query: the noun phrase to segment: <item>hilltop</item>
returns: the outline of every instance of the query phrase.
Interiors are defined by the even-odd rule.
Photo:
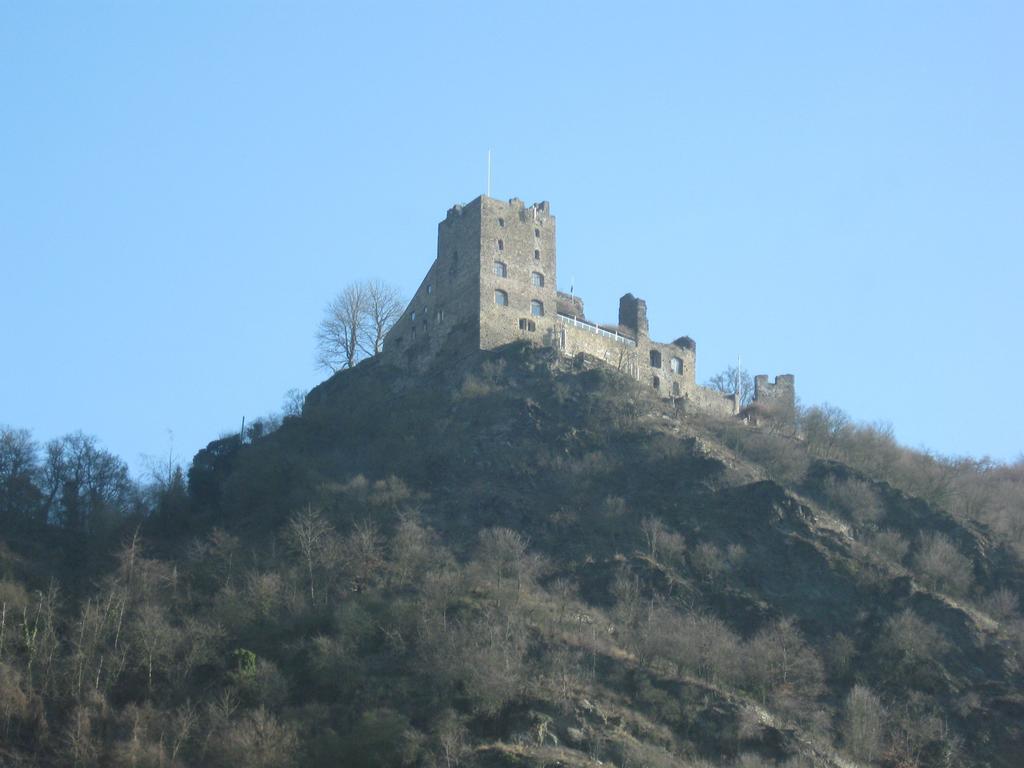
[[[1012,470],[950,472],[950,464],[901,450],[882,429],[852,427],[827,409],[754,427],[685,408],[599,362],[519,343],[494,350],[447,355],[415,379],[378,357],[336,375],[309,393],[301,414],[242,444],[236,436],[213,442],[196,456],[189,471],[187,500],[157,508],[78,595],[64,603],[41,590],[47,570],[10,553],[0,582],[17,630],[0,650],[0,763],[91,765],[794,766],[1015,765],[1024,748],[1020,620],[1014,598],[1024,590],[1020,542],[985,511],[1022,481]]]

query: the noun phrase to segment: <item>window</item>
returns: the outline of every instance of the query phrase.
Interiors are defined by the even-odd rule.
[[[683,361],[677,357],[673,357],[670,363],[672,372],[678,374],[683,373],[684,368]]]
[[[540,230],[537,228],[536,227],[534,231],[535,233],[535,237],[539,238],[540,236]]]
[[[414,310],[411,314],[411,321],[414,322],[415,322],[416,318],[416,313]]]
[[[532,272],[531,277],[531,282],[533,286],[538,287],[544,287],[544,275],[538,272]]]
[[[432,294],[432,284],[427,284],[426,289],[426,291],[428,295]]]
[[[660,369],[662,366],[662,357],[660,351],[652,349],[650,352],[650,363],[651,367]]]
[[[436,311],[435,322],[439,324],[444,320],[444,311],[440,309]]]
[[[505,227],[505,223],[504,219],[499,217],[498,221],[499,227],[503,228]]]
[[[507,277],[507,267],[504,262],[496,261],[494,264],[494,274],[499,277]]]
[[[680,397],[680,387],[678,382],[672,382],[672,393],[673,397]]]
[[[529,320],[528,325],[528,331],[532,332],[536,331],[536,326],[535,322]]]
[[[519,321],[519,329],[527,331],[532,332],[536,331],[536,324],[531,320],[521,318]]]
[[[531,300],[531,315],[536,316],[544,316],[544,307],[542,302],[538,300]]]
[[[522,319],[519,319],[519,329],[522,330],[526,330],[528,321],[524,318],[520,318]]]
[[[497,248],[499,252],[503,251],[504,249],[504,244],[502,239],[498,239],[497,244]]]
[[[499,290],[495,290],[494,295],[495,304],[501,306],[508,306],[508,295],[505,291]]]
[[[535,250],[534,252],[534,256],[535,260],[539,260],[540,258],[540,250]]]
[[[658,376],[654,376],[652,382],[653,388],[657,390],[658,389],[660,388],[660,380]]]

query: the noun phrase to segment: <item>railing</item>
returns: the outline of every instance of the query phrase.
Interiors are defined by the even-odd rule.
[[[564,322],[574,326],[612,339],[627,346],[636,347],[636,341],[628,337],[613,331],[606,330],[591,322],[580,320],[575,317],[569,316],[561,313],[557,313],[559,318]]]

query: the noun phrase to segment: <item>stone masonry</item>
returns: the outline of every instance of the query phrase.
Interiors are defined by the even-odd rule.
[[[695,376],[696,344],[685,335],[668,344],[649,339],[646,301],[628,293],[620,299],[617,324],[599,324],[585,318],[582,298],[557,291],[555,219],[546,201],[527,207],[519,198],[505,202],[482,196],[465,205],[455,205],[438,225],[437,256],[402,316],[387,334],[382,355],[410,370],[425,371],[443,348],[491,349],[522,339],[538,345],[557,348],[566,356],[586,355],[597,358],[653,388],[663,396],[700,410],[724,416],[740,413],[735,397],[697,385]],[[795,399],[794,376],[780,375],[770,384],[766,375],[755,377],[755,402],[763,411],[793,408]]]

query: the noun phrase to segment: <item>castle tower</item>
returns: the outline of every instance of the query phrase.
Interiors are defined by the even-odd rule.
[[[544,202],[528,207],[520,200],[514,198],[506,203],[485,197],[479,199],[481,204],[480,271],[480,348],[489,349],[523,338],[542,344],[553,345],[557,313],[555,218],[551,216],[548,203]]]
[[[763,412],[785,420],[792,420],[795,415],[795,377],[791,374],[775,376],[774,382],[770,382],[768,375],[758,375],[754,377],[754,402],[760,406]]]
[[[635,337],[639,338],[649,336],[649,330],[646,301],[636,297],[630,292],[621,297],[619,303],[618,322],[620,326],[630,330]]]
[[[437,257],[404,313],[385,338],[384,354],[394,362],[416,368],[425,368],[445,344],[464,349],[491,349],[521,338],[539,344],[554,345],[557,314],[555,220],[546,201],[528,207],[515,197],[507,202],[481,196],[464,206],[453,206],[438,226]]]

